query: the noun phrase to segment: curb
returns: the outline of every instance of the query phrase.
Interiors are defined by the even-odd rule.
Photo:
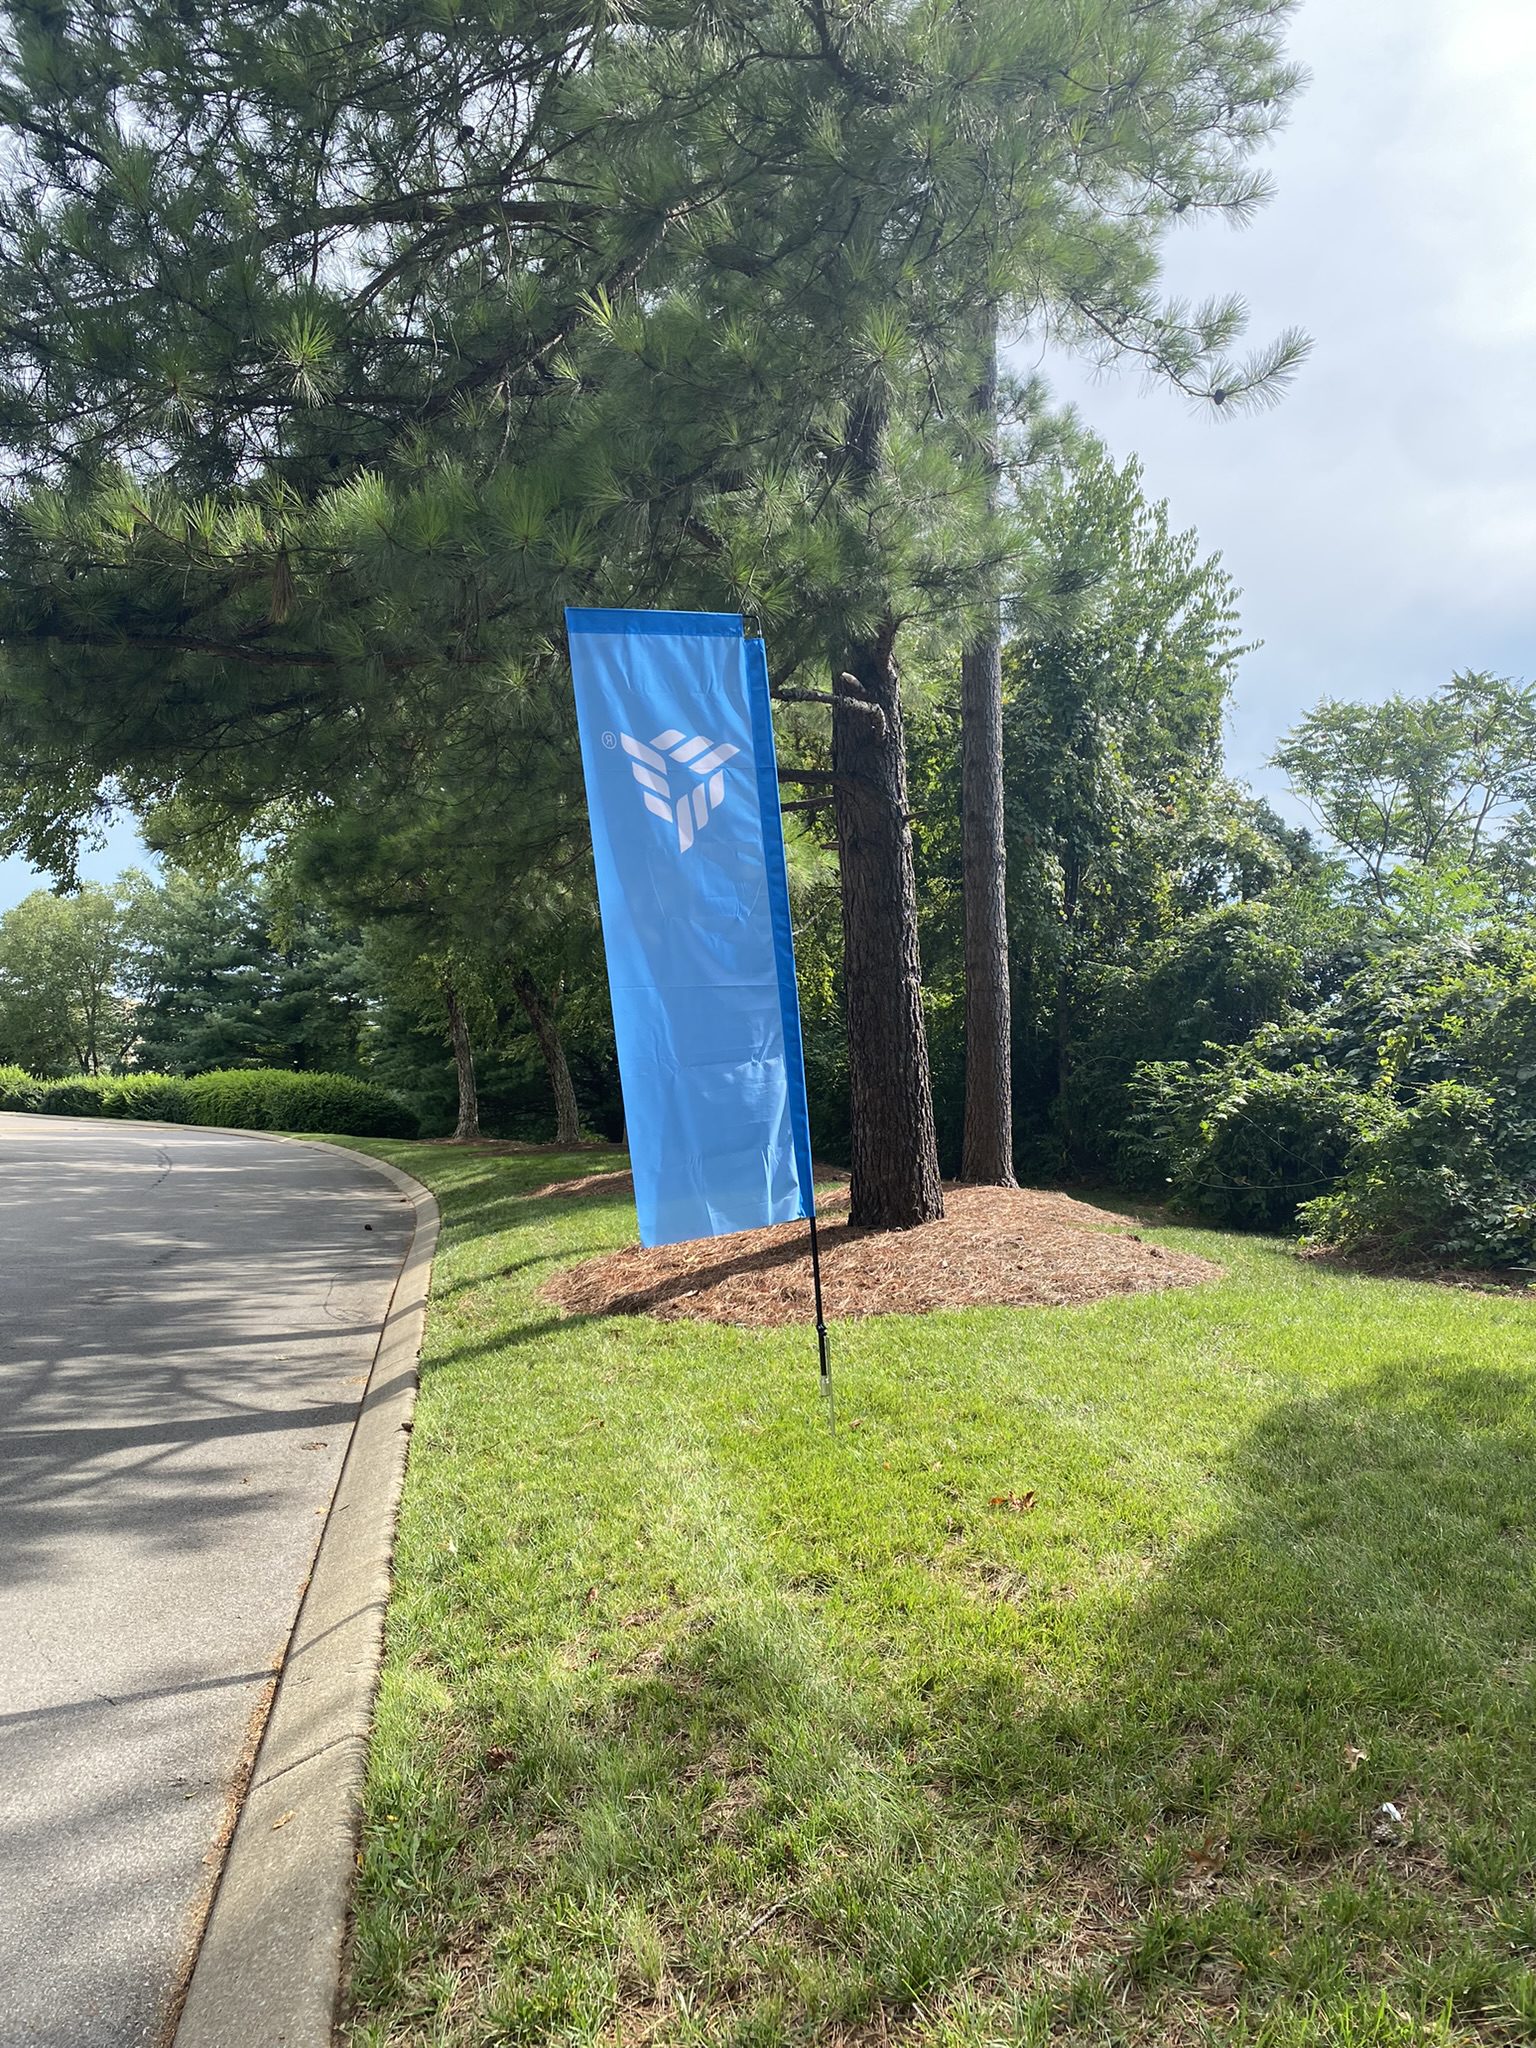
[[[427,1297],[439,1228],[437,1201],[420,1183],[373,1155],[331,1147],[388,1178],[415,1206],[415,1230],[394,1290],[247,1788],[228,1847],[173,2038],[174,2048],[331,2048],[356,1864],[359,1813],[388,1596],[396,1517],[406,1465]]]

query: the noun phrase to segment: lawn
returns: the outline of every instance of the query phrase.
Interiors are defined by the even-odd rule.
[[[1536,1305],[1522,1298],[1324,1271],[1265,1241],[1166,1227],[1149,1235],[1225,1265],[1221,1284],[1071,1309],[991,1310],[845,1324],[833,1332],[842,1429],[828,1435],[810,1333],[555,1315],[534,1293],[553,1268],[632,1236],[633,1208],[616,1198],[530,1199],[540,1184],[613,1165],[609,1155],[491,1155],[373,1143],[437,1190],[447,1222],[433,1292],[368,1791],[347,2038],[358,2048],[507,2043],[920,2043],[1435,2043],[1536,2041]]]

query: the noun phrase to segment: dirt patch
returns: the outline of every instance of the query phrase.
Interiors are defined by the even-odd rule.
[[[821,1235],[824,1294],[828,1317],[849,1318],[970,1306],[1067,1306],[1119,1295],[1196,1285],[1222,1277],[1222,1268],[1204,1260],[1144,1243],[1127,1220],[1052,1191],[947,1188],[943,1220],[899,1233],[855,1230],[842,1214],[848,1197],[843,1189],[823,1199]],[[648,1249],[635,1246],[594,1258],[555,1275],[540,1291],[541,1298],[568,1313],[646,1314],[662,1319],[690,1318],[746,1326],[768,1326],[808,1320],[813,1310],[806,1227],[799,1223],[712,1240]],[[573,1193],[593,1186],[589,1179],[569,1184]]]

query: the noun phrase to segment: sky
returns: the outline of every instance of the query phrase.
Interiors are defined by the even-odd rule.
[[[1312,80],[1267,158],[1277,196],[1246,231],[1209,223],[1180,233],[1167,246],[1168,289],[1188,298],[1237,291],[1248,301],[1255,341],[1297,324],[1311,333],[1315,350],[1282,403],[1271,412],[1214,419],[1128,370],[1091,373],[1052,361],[1048,373],[1118,455],[1140,454],[1150,495],[1167,498],[1176,525],[1194,528],[1242,587],[1245,637],[1264,643],[1244,664],[1228,724],[1231,768],[1283,802],[1283,783],[1265,763],[1278,738],[1322,695],[1365,698],[1432,689],[1460,668],[1536,674],[1536,10],[1531,0],[1309,0],[1293,23],[1290,45]],[[144,855],[126,824],[86,861],[85,873],[105,880]],[[39,883],[21,862],[0,862],[0,910]]]
[[[1297,324],[1313,336],[1313,355],[1275,410],[1225,419],[1200,412],[1131,371],[1048,373],[1118,455],[1140,455],[1150,496],[1167,498],[1176,525],[1195,528],[1242,588],[1245,637],[1264,642],[1242,669],[1227,730],[1230,767],[1276,796],[1285,785],[1265,762],[1279,737],[1322,695],[1361,699],[1431,690],[1459,668],[1536,675],[1536,7],[1528,0],[1306,0],[1289,40],[1312,80],[1267,158],[1277,195],[1247,230],[1210,222],[1170,242],[1164,271],[1171,291],[1193,299],[1235,290],[1249,303],[1255,341]]]

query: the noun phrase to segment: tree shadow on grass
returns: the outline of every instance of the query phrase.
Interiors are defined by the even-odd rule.
[[[1536,1928],[1527,1906],[1536,1868],[1536,1374],[1441,1367],[1426,1358],[1270,1411],[1219,1474],[1231,1511],[1136,1598],[1106,1602],[1090,1657],[1091,1682],[1029,1704],[1003,1671],[949,1693],[927,1744],[934,1765],[959,1800],[1001,1800],[1020,1827],[1066,1864],[1099,1865],[1133,1902],[1117,1969],[1138,1984],[1213,1981],[1231,1998],[1332,2000],[1337,2012],[1364,2013],[1377,1991],[1422,2014],[1454,2011],[1459,2022],[1536,2021]]]
[[[486,1672],[479,1760],[464,1777],[421,1779],[417,1752],[376,1757],[360,1934],[358,1992],[379,2010],[413,1999],[457,1934],[451,1894],[479,1869],[479,2021],[529,2042],[588,2022],[625,2033],[624,1929],[655,1927],[699,2041],[999,2041],[1279,2043],[1294,2048],[1530,2039],[1536,2026],[1536,1919],[1529,1905],[1536,1836],[1536,1375],[1404,1361],[1389,1371],[1271,1409],[1215,1476],[1225,1512],[1135,1591],[1081,1595],[1070,1656],[1055,1650],[1025,1593],[990,1603],[931,1559],[944,1605],[932,1645],[895,1611],[883,1639],[850,1617],[854,1556],[827,1578],[701,1576],[648,1638],[640,1616],[604,1616],[599,1588],[573,1590],[569,1639]],[[409,1923],[389,1916],[401,1865],[389,1826],[408,1830],[424,1908]],[[1032,1524],[1017,1531],[1026,1588]]]

